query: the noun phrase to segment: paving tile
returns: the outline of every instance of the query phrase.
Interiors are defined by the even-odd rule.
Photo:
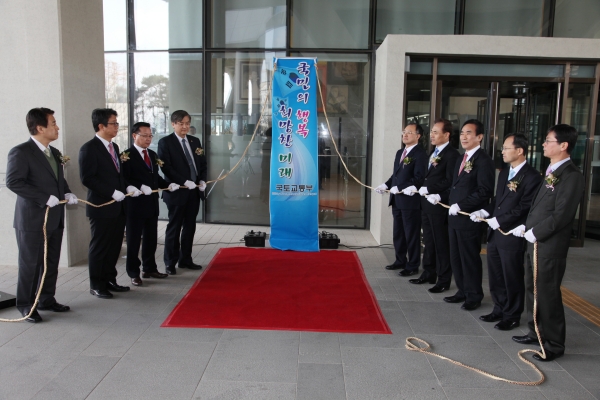
[[[115,322],[83,352],[83,355],[94,356],[123,356],[138,339],[150,325],[154,319],[153,315],[143,314],[125,314]]]
[[[600,355],[594,355],[572,354],[567,353],[562,357],[556,360],[565,370],[569,374],[595,397],[600,399],[600,381],[598,378],[598,369],[600,365]]]
[[[341,364],[318,364],[309,363],[307,364],[299,364],[297,388],[297,400],[305,400],[324,399],[333,400],[337,399],[346,400],[346,394],[344,380],[343,369]]]
[[[340,345],[347,347],[373,347],[396,348],[403,348],[406,337],[413,336],[413,332],[408,323],[401,310],[396,310],[384,309],[382,312],[389,326],[393,333],[392,335],[384,334],[350,334],[340,333],[339,336]]]
[[[202,380],[194,394],[193,399],[206,400],[294,400],[296,397],[296,383],[261,382],[246,382],[242,381],[238,382],[232,381],[206,380]]]
[[[436,303],[412,302],[401,302],[400,306],[405,315],[408,322],[416,334],[428,334],[461,335],[478,336],[487,335],[470,313],[460,309],[460,304]]]
[[[546,381],[539,386],[538,387],[547,399],[552,400],[579,400],[594,399],[596,398],[567,372],[563,371],[545,371]],[[525,372],[533,379],[536,379],[535,372],[530,370]]]
[[[337,333],[314,332],[300,332],[299,359],[299,363],[306,363],[333,364],[341,364],[341,357],[339,339]]]
[[[474,389],[452,388],[444,388],[445,392],[449,400],[479,400],[483,399],[494,400],[503,400],[507,399],[516,400],[544,400],[547,398],[539,391],[511,389]]]

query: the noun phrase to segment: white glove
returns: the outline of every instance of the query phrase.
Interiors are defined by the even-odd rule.
[[[59,199],[53,195],[51,195],[48,200],[46,204],[48,206],[52,208],[53,207],[59,204]]]
[[[119,202],[125,199],[126,196],[121,191],[115,190],[112,196],[113,199],[117,202]]]
[[[375,191],[379,194],[383,194],[388,188],[386,184],[384,183],[375,188]]]
[[[201,192],[205,191],[206,187],[207,186],[205,182],[201,180],[199,183],[198,187]]]
[[[393,186],[390,190],[390,193],[395,195],[396,194],[400,193],[400,192],[397,186]]]
[[[460,210],[460,207],[456,203],[452,205],[451,206],[449,210],[449,215],[454,216],[456,216]]]
[[[189,180],[187,180],[184,182],[184,186],[191,190],[196,188],[197,187],[195,183]]]
[[[139,190],[133,186],[132,187],[131,185],[127,187],[126,190],[128,194],[131,194],[131,197],[137,197],[142,194],[142,191]]]
[[[180,187],[181,186],[175,183],[170,183],[172,184],[169,184],[168,190],[171,192],[173,192],[179,189]]]
[[[491,229],[496,230],[500,227],[500,226],[496,218],[494,217],[495,218],[487,219],[486,221]]]
[[[427,200],[428,201],[432,204],[434,205],[438,204],[441,200],[441,196],[437,194],[430,194],[432,195],[427,195],[425,196]]]
[[[78,204],[78,199],[76,195],[72,193],[65,193],[65,199],[67,200],[67,204],[72,205]]]
[[[470,215],[470,219],[474,222],[481,222],[481,220],[477,218],[481,218],[484,219],[488,217],[489,217],[489,213],[486,211],[482,209],[480,209],[480,210],[472,212]]]
[[[152,193],[152,189],[149,187],[145,185],[141,185],[140,190],[144,195],[151,195]]]
[[[511,233],[517,237],[524,237],[525,232],[526,230],[526,226],[522,224],[523,225],[520,225],[508,232]]]
[[[534,228],[530,229],[524,234],[525,239],[531,243],[535,243],[537,240],[533,233],[533,229]]]
[[[419,189],[419,194],[420,196],[424,196],[428,194],[429,194],[428,191],[427,187],[424,186]]]
[[[402,191],[404,195],[411,196],[413,196],[417,190],[417,189],[414,185],[406,188]]]

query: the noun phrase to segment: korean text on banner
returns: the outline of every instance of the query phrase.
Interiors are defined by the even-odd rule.
[[[273,248],[284,250],[319,251],[318,230],[318,143],[317,120],[317,87],[316,58],[275,58],[276,67],[272,93],[273,143],[271,155],[270,186],[270,216],[271,226],[270,243]]]

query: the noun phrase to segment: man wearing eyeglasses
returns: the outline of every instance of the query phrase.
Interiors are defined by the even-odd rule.
[[[172,192],[179,189],[179,185],[175,183],[168,184],[158,173],[161,162],[156,153],[148,148],[152,142],[153,135],[150,124],[145,122],[136,122],[132,128],[133,146],[123,152],[128,155],[126,162],[122,162],[125,179],[132,185],[138,188],[145,195],[132,198],[127,201],[126,225],[127,253],[126,270],[133,286],[143,286],[142,278],[154,278],[159,279],[166,278],[169,274],[159,273],[155,259],[155,254],[157,246],[157,228],[159,212],[159,193],[154,191],[160,188],[167,189]],[[137,257],[141,246],[142,250],[142,261]],[[144,270],[140,278],[140,264]]]
[[[174,275],[176,271],[175,267],[199,270],[202,266],[194,263],[191,256],[194,236],[196,228],[196,220],[200,205],[200,200],[205,198],[204,193],[206,186],[207,164],[205,155],[199,139],[187,134],[190,132],[191,120],[190,114],[183,110],[176,110],[171,115],[171,122],[174,132],[160,140],[158,144],[158,156],[163,162],[161,169],[164,174],[166,183],[175,183],[188,188],[172,192],[164,191],[162,197],[169,211],[168,216],[169,220],[166,229],[165,237],[164,260],[167,274]]]
[[[537,241],[537,322],[546,355],[545,359],[536,354],[532,357],[539,361],[551,361],[563,355],[565,350],[566,328],[564,310],[561,293],[561,285],[566,267],[566,261],[575,216],[584,191],[584,179],[580,170],[572,161],[570,156],[577,142],[578,133],[574,127],[564,124],[558,124],[549,129],[543,146],[544,156],[550,159],[550,164],[546,170],[544,181],[537,192],[525,224],[511,230],[514,236],[523,237],[528,241],[526,256],[525,277],[526,293],[526,305],[529,332],[523,336],[512,336],[513,341],[523,344],[538,343],[533,317],[534,285],[533,281],[534,245]]]
[[[102,299],[109,299],[113,297],[112,292],[125,292],[130,290],[129,286],[118,285],[116,267],[123,241],[125,224],[125,203],[126,193],[135,198],[143,193],[129,184],[124,176],[118,146],[111,141],[118,135],[117,111],[110,109],[94,109],[92,113],[92,124],[96,133],[94,138],[87,142],[81,147],[79,155],[80,177],[83,184],[88,188],[87,201],[98,206],[113,200],[116,202],[100,207],[86,206],[86,214],[90,220],[91,236],[88,257],[90,280],[90,294]]]
[[[503,331],[511,330],[519,326],[524,304],[525,289],[524,284],[524,264],[525,240],[512,235],[504,236],[498,229],[507,232],[525,222],[534,198],[542,181],[540,173],[526,162],[526,158],[529,145],[527,138],[522,134],[513,134],[506,137],[502,149],[503,161],[511,167],[505,168],[498,175],[496,194],[489,205],[471,214],[471,221],[480,223],[482,218],[488,218],[487,240],[487,261],[489,285],[494,307],[491,313],[479,317],[480,320],[487,322],[499,322],[493,327]]]
[[[420,203],[419,197],[414,195],[423,182],[426,172],[428,159],[425,150],[418,144],[424,129],[419,125],[413,123],[406,126],[402,135],[402,141],[405,147],[397,151],[393,166],[393,173],[387,181],[376,188],[376,192],[382,194],[388,189],[390,194],[389,204],[392,208],[393,220],[393,239],[395,251],[395,262],[385,267],[388,271],[400,269],[399,276],[409,276],[417,274],[420,263],[420,234],[421,226]]]

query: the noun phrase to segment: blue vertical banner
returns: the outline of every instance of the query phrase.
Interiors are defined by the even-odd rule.
[[[272,118],[273,142],[271,156],[270,185],[270,220],[271,224],[270,245],[274,248],[282,250],[311,251],[319,251],[318,228],[318,142],[317,119],[317,74],[316,70],[317,60],[313,58],[274,58],[276,66],[272,88]]]

